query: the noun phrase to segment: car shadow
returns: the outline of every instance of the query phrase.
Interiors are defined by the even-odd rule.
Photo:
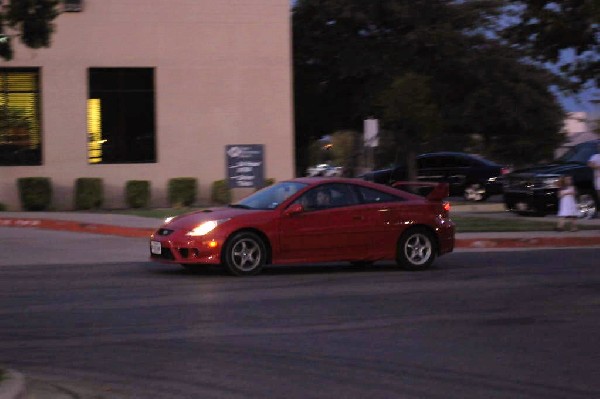
[[[263,269],[257,276],[252,276],[249,278],[264,276],[311,275],[333,274],[364,273],[390,273],[394,272],[407,273],[411,274],[432,272],[436,270],[435,264],[427,270],[421,271],[410,271],[399,267],[393,262],[379,262],[370,266],[358,266],[347,263],[334,263],[296,264],[290,265],[267,265]],[[165,264],[156,266],[153,262],[145,268],[152,273],[171,276],[185,276],[212,277],[223,276],[228,278],[233,277],[223,267],[217,266],[209,266],[203,265],[194,267],[184,268],[178,265],[171,265]]]

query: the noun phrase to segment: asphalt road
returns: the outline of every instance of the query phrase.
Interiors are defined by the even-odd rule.
[[[600,398],[600,317],[600,270],[597,249],[454,253],[436,260],[436,268],[425,272],[403,272],[389,263],[362,270],[343,265],[316,265],[270,268],[253,278],[233,278],[214,268],[191,274],[176,266],[159,265],[142,261],[115,262],[103,259],[101,249],[116,246],[111,237],[87,236],[78,240],[71,233],[48,232],[48,250],[58,250],[51,237],[75,238],[73,245],[54,257],[67,260],[69,252],[91,251],[86,262],[20,262],[18,266],[0,262],[0,362],[45,382],[90,398],[461,398]],[[122,253],[130,246],[133,257],[143,239],[117,239]],[[1,241],[3,251],[11,251],[6,240]]]

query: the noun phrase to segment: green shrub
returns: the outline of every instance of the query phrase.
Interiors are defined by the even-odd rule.
[[[28,177],[16,179],[17,181],[20,198],[22,208],[27,211],[41,211],[49,209],[51,201],[52,193],[51,182],[50,178],[44,177]]]
[[[263,186],[261,187],[256,188],[255,192],[256,191],[257,191],[268,186],[270,186],[274,184],[276,180],[273,178],[265,178],[263,184]]]
[[[226,180],[218,180],[213,182],[212,186],[211,195],[211,202],[218,204],[229,204],[231,201],[231,191]]]
[[[0,212],[4,212],[7,211],[7,207],[4,203],[0,203]]]
[[[145,208],[148,206],[150,198],[150,182],[146,180],[130,180],[126,182],[125,190],[126,202],[129,208]]]
[[[97,209],[102,206],[104,198],[103,187],[103,180],[100,178],[76,178],[75,193],[75,210],[82,210]]]
[[[195,203],[196,199],[197,185],[197,179],[190,177],[183,177],[179,178],[173,178],[168,181],[168,198],[170,206],[176,208],[184,206],[190,206]]]

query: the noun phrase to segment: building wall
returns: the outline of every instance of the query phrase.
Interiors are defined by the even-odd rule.
[[[563,128],[562,130],[565,135],[565,142],[560,147],[555,150],[555,159],[561,156],[571,148],[581,143],[600,138],[593,130],[594,126],[594,122],[586,112],[569,112],[564,122]]]
[[[56,20],[56,31],[49,49],[34,50],[17,46],[13,61],[0,63],[0,67],[40,67],[42,104],[43,166],[0,167],[0,202],[8,205],[11,210],[20,209],[15,180],[20,177],[41,176],[51,177],[54,191],[53,202],[55,209],[72,209],[74,180],[80,177],[101,177],[105,181],[105,208],[125,208],[124,187],[127,180],[151,180],[153,206],[167,206],[167,180],[174,177],[196,177],[199,182],[199,202],[206,202],[210,196],[210,186],[213,181],[225,178],[225,146],[229,144],[265,144],[265,176],[280,180],[293,177],[293,144],[290,10],[288,0],[91,0],[85,0],[83,12],[61,14]],[[87,159],[86,101],[88,92],[87,72],[89,67],[155,67],[156,125],[157,162],[144,164],[90,165]]]

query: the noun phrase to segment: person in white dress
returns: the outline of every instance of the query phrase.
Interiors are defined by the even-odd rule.
[[[560,181],[558,194],[559,198],[559,208],[557,216],[560,218],[555,230],[561,231],[565,229],[567,221],[570,221],[571,225],[570,231],[577,231],[576,221],[579,215],[579,211],[576,199],[576,191],[573,183],[572,176],[566,175],[561,177]]]
[[[590,157],[588,162],[588,166],[593,169],[594,175],[594,184],[596,192],[596,203],[600,203],[600,142],[598,145],[598,152]],[[600,212],[598,214],[600,217]]]

